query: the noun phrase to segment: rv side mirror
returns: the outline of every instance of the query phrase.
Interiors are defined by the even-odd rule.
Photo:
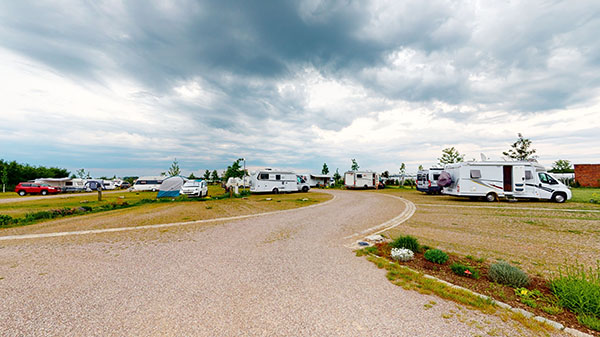
[[[542,183],[539,183],[539,187],[542,187]]]

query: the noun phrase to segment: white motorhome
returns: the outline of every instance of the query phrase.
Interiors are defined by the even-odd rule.
[[[145,176],[139,178],[135,181],[133,185],[130,189],[132,191],[150,191],[154,192],[160,190],[160,186],[163,180],[168,177],[162,176]]]
[[[309,185],[300,177],[296,175],[296,173],[288,171],[281,171],[269,169],[264,169],[252,173],[250,183],[250,192],[255,193],[270,192],[274,193],[287,192],[295,192],[299,191],[306,192],[310,189]]]
[[[115,190],[117,186],[116,186],[114,181],[112,180],[102,180],[103,185],[105,190]]]
[[[420,170],[417,172],[416,183],[416,189],[419,191],[424,192],[428,194],[432,194],[441,193],[442,187],[438,185],[437,181],[438,181],[440,174],[443,170],[442,168],[431,168],[426,170]]]
[[[444,173],[440,176],[440,183],[443,187],[443,193],[449,195],[471,197],[483,197],[488,201],[495,201],[499,198],[512,198],[545,199],[561,203],[572,198],[571,190],[548,173],[544,167],[535,162],[519,161],[512,162],[504,161],[485,161],[477,162],[473,161],[447,165],[443,171],[449,174],[451,181],[443,183]]]
[[[379,180],[379,176],[377,173],[370,171],[347,171],[344,175],[344,183],[346,187],[351,189],[362,188],[376,188],[380,186]]]

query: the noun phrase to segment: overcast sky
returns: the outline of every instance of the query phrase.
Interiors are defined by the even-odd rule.
[[[0,1],[0,158],[32,164],[91,170],[92,175],[142,175],[163,173],[177,157],[184,174],[224,168],[237,158],[245,156],[249,167],[278,167],[318,173],[325,161],[331,170],[347,171],[354,157],[362,169],[396,172],[403,161],[412,172],[420,165],[433,166],[445,147],[454,146],[469,159],[480,158],[480,152],[498,160],[520,133],[532,140],[541,163],[549,167],[557,158],[579,163],[600,163],[600,1],[279,1]]]

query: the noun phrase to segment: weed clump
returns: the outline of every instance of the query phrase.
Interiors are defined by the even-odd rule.
[[[11,216],[7,215],[0,214],[0,227],[9,225],[10,224],[13,222],[13,218]]]
[[[577,316],[579,323],[593,330],[600,331],[600,319],[592,315],[584,315],[586,314]]]
[[[414,253],[418,252],[420,250],[420,246],[417,239],[412,236],[409,235],[405,236],[401,236],[395,239],[390,245],[390,247],[395,248],[405,248],[410,250]]]
[[[426,260],[439,264],[445,264],[448,259],[448,255],[441,250],[437,249],[430,249],[425,252],[424,256]]]
[[[479,279],[480,275],[479,276],[479,271],[475,268],[470,266],[464,265],[460,263],[453,263],[450,267],[453,272],[457,275],[471,278],[475,279]]]
[[[488,273],[489,278],[493,281],[501,284],[508,285],[512,287],[518,288],[527,286],[531,282],[527,274],[517,267],[513,266],[506,262],[500,262],[494,264],[490,266]]]
[[[591,268],[587,270],[583,265],[568,266],[559,270],[559,275],[549,283],[552,292],[558,299],[561,306],[569,309],[578,314],[585,316],[583,320],[589,324],[593,325],[594,320],[591,318],[595,317],[596,323],[600,323],[600,262],[595,269]]]

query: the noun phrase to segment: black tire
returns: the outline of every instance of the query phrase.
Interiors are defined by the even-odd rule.
[[[275,188],[271,191],[275,194],[279,194],[279,192],[278,188]]]
[[[563,203],[565,202],[567,198],[565,194],[563,193],[555,193],[552,197],[552,201],[553,201],[557,203]]]
[[[491,192],[486,195],[485,200],[488,202],[493,202],[497,201],[497,195],[495,193]]]
[[[25,196],[27,194],[24,190],[20,190],[19,192],[18,190],[18,194],[21,196]]]
[[[308,188],[309,187],[306,186],[302,187],[302,192],[306,193],[307,191],[308,193]]]
[[[41,196],[42,195],[44,196],[48,194],[48,191],[46,190],[42,190],[41,192]]]
[[[367,189],[368,189],[368,187],[365,183],[364,188]]]

